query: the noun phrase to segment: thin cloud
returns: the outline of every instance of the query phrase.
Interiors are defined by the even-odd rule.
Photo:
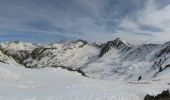
[[[163,6],[165,7],[160,7],[160,4],[158,7],[158,1],[154,0],[148,0],[145,4],[144,9],[142,9],[136,13],[136,15],[135,20],[129,18],[129,15],[127,18],[123,19],[119,25],[120,30],[119,28],[117,31],[118,33],[122,35],[130,34],[137,34],[133,36],[136,38],[136,40],[147,41],[153,42],[154,41],[168,41],[170,36],[169,31],[170,33],[170,17],[169,19],[170,13],[170,4],[167,4]],[[144,35],[143,38],[139,38],[138,34],[143,35]],[[122,34],[121,33],[122,31]]]
[[[11,34],[15,35],[17,32],[21,34],[25,34],[29,33],[42,35],[46,34],[51,35],[61,35],[67,38],[71,37],[87,39],[88,40],[92,40],[96,41],[97,40],[106,41],[118,37],[122,37],[130,41],[132,38],[136,38],[136,40],[145,41],[151,40],[152,41],[156,40],[158,36],[161,36],[160,41],[165,39],[162,34],[168,35],[170,22],[168,17],[169,15],[170,6],[168,4],[168,0],[161,1],[159,0],[11,0],[0,0],[0,34],[7,34],[5,35]]]

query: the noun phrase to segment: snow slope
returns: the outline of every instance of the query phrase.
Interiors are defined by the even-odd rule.
[[[167,43],[161,45],[159,44],[146,44],[135,46],[125,52],[116,48],[112,48],[104,55],[98,59],[93,62],[89,63],[86,67],[82,68],[83,72],[85,72],[87,76],[100,79],[117,80],[139,80],[137,79],[141,76],[143,80],[148,79],[154,79],[160,72],[163,73],[164,71],[165,66],[169,65],[170,63],[169,61],[170,57],[170,45]],[[166,69],[169,70],[169,69],[170,68]]]
[[[141,80],[150,79],[154,79],[160,73],[164,73],[164,71],[169,69],[168,65],[170,65],[170,43],[168,42],[161,44],[152,44],[132,45],[124,40],[117,38],[117,39],[101,44],[89,42],[82,40],[68,41],[57,43],[50,44],[46,46],[41,45],[37,45],[30,43],[19,42],[1,43],[1,46],[6,53],[6,54],[10,55],[17,61],[21,64],[28,68],[32,68],[55,67],[61,67],[70,70],[75,70],[82,73],[86,76],[93,78],[99,79],[116,80],[138,80],[141,75]]]
[[[161,77],[157,78],[153,80],[148,80],[138,82],[134,81],[115,81],[101,80],[93,79],[81,76],[79,73],[73,72],[58,68],[54,68],[32,69],[27,69],[22,66],[10,64],[6,64],[0,63],[0,99],[3,100],[143,100],[144,96],[148,93],[154,95],[160,93],[162,90],[169,89],[168,81],[169,82],[170,82],[169,73],[165,74]]]
[[[142,100],[146,94],[155,95],[160,93],[164,90],[170,89],[170,46],[169,42],[161,45],[149,44],[142,45],[136,46],[132,46],[128,43],[119,39],[100,45],[100,44],[89,43],[82,40],[51,44],[47,46],[37,46],[30,43],[25,43],[21,42],[6,44],[1,43],[0,54],[0,99],[3,100]],[[84,72],[87,77],[83,77],[80,73],[80,70]],[[101,57],[98,56],[101,52],[103,48],[104,51]],[[140,75],[142,76],[142,80],[136,81]],[[76,71],[68,71],[62,68],[71,69]],[[34,69],[26,68],[24,67],[34,67]],[[27,51],[25,53],[20,51]]]
[[[31,66],[38,67],[48,67],[46,66],[53,67],[61,66],[68,67],[74,69],[76,69],[90,61],[95,58],[98,57],[99,52],[100,52],[98,48],[93,46],[91,45],[93,44],[89,44],[81,40],[79,40],[75,41],[67,42],[55,44],[50,45],[46,48],[39,48],[35,49],[32,53],[32,56],[24,61],[27,67],[28,66],[33,67]],[[38,55],[36,56],[34,58],[34,55]]]

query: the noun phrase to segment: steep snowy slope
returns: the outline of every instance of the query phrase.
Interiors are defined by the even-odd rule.
[[[164,67],[169,65],[169,63],[165,65],[163,65],[165,62],[169,60],[169,48],[170,45],[167,43],[161,45],[157,44],[146,44],[137,46],[133,46],[131,49],[127,49],[126,52],[120,52],[120,50],[113,47],[113,48],[102,57],[95,61],[87,65],[88,66],[82,69],[85,74],[90,77],[102,79],[117,80],[138,80],[140,76],[142,80],[143,79],[151,79],[153,78],[162,71],[164,70]]]
[[[5,54],[4,53],[1,47],[0,48],[0,63],[8,64],[19,65],[15,60],[15,59],[12,58],[12,57]]]
[[[16,42],[1,44],[6,55],[7,54],[12,55],[13,58],[21,64],[28,68],[32,68],[55,67],[61,67],[68,70],[80,72],[82,75],[99,79],[118,80],[129,80],[148,79],[152,79],[156,77],[160,73],[164,72],[165,69],[169,71],[170,49],[170,42],[165,43],[161,45],[162,44],[149,44],[137,45],[137,46],[129,44],[129,43],[119,38],[102,44],[88,42],[83,40],[69,41],[62,42],[58,43],[50,44],[46,46],[32,44],[30,43]]]
[[[26,43],[19,41],[16,41],[12,42],[0,43],[1,51],[3,51],[6,55],[11,56],[17,61],[21,64],[22,64],[23,60],[27,59],[28,55],[36,48],[38,47],[42,47],[42,45],[38,44]]]
[[[169,89],[169,73],[165,74],[161,77],[159,77],[153,80],[139,81],[141,82],[133,81],[122,82],[120,81],[113,81],[101,80],[93,79],[81,76],[81,75],[75,72],[71,72],[63,69],[57,68],[53,68],[31,69],[27,69],[22,66],[17,65],[7,64],[0,63],[0,99],[3,100],[143,100],[143,99],[146,94],[155,95],[162,92],[164,90]]]
[[[36,48],[31,54],[30,58],[25,60],[24,63],[27,67],[48,67],[46,66],[53,67],[68,67],[73,69],[74,70],[85,64],[90,61],[98,57],[99,51],[101,49],[99,49],[91,44],[90,44],[85,41],[81,40],[77,40],[77,41],[66,42],[62,43],[49,45],[48,47],[44,48]]]

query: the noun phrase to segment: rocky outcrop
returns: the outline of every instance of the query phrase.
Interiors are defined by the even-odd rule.
[[[164,69],[170,68],[170,64],[169,64],[165,66]]]
[[[132,47],[128,42],[127,44],[124,40],[123,42],[120,38],[118,38],[113,41],[109,41],[103,46],[99,55],[99,57],[101,57],[112,48],[118,49],[122,51],[127,51],[131,49]]]
[[[156,55],[157,58],[163,55],[170,53],[170,46],[166,46],[166,47],[161,49],[159,53],[157,54]]]
[[[85,41],[80,39],[73,41],[67,41],[59,43],[55,43],[47,45],[38,45],[30,43],[17,42],[11,43],[2,43],[3,48],[2,49],[3,53],[9,57],[14,58],[19,64],[23,65],[27,68],[32,68],[55,67],[62,67],[68,70],[80,72],[84,76],[89,76],[93,77],[93,74],[96,74],[95,78],[98,78],[97,74],[102,77],[98,77],[105,79],[108,77],[121,76],[121,75],[126,77],[123,79],[131,79],[132,77],[139,80],[146,78],[144,74],[147,74],[149,78],[156,77],[160,72],[164,72],[169,66],[167,61],[170,59],[170,47],[168,43],[162,45],[160,44],[145,44],[134,46],[136,45],[131,45],[125,41],[124,41],[119,38],[115,39],[106,43],[94,43]],[[107,56],[101,57],[109,51],[109,50],[113,50]],[[138,78],[139,75],[143,76]],[[139,68],[142,69],[139,72]],[[130,71],[133,70],[134,72]]]
[[[144,99],[145,100],[170,100],[170,94],[169,90],[165,90],[167,91],[164,91],[160,94],[156,95],[158,96],[154,96],[147,94]]]

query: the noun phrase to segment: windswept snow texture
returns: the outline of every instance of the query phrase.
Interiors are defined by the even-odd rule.
[[[136,82],[137,81],[126,81],[128,82],[114,81],[100,80],[84,77],[79,74],[75,72],[70,72],[66,70],[58,68],[53,68],[31,69],[27,69],[22,66],[17,66],[13,64],[6,64],[0,63],[0,99],[3,100],[143,100],[144,96],[147,94],[155,95],[161,92],[161,91],[169,88],[168,81],[169,83],[169,73],[165,74],[161,77],[157,78],[153,80]]]

